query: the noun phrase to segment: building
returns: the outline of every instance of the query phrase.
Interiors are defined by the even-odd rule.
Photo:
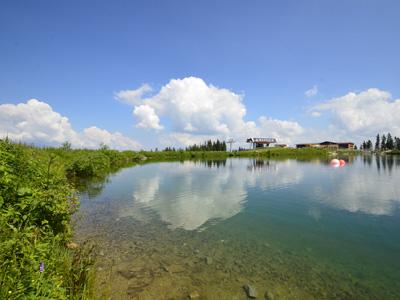
[[[286,144],[275,144],[275,147],[282,148],[288,148],[288,145]]]
[[[251,142],[253,150],[255,148],[261,148],[266,146],[267,148],[271,143],[275,143],[277,142],[275,138],[249,138],[245,141],[250,144]]]
[[[326,148],[336,150],[340,149],[347,150],[354,150],[354,143],[350,142],[341,142],[323,141],[325,142],[317,143],[308,143],[296,144],[296,148]]]

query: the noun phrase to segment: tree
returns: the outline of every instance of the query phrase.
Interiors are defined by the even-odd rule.
[[[368,150],[372,150],[373,144],[372,146],[372,141],[370,140],[368,140],[366,144]]]
[[[99,149],[100,150],[108,150],[111,148],[109,146],[102,142],[101,144],[100,142]]]
[[[400,150],[400,138],[396,137],[395,138],[395,148],[396,150]]]
[[[62,143],[61,148],[64,150],[71,150],[72,146],[70,142],[68,141],[64,141],[66,142]]]
[[[221,151],[221,144],[219,140],[217,140],[215,146],[215,150],[217,151]]]
[[[380,138],[379,134],[377,134],[376,139],[375,146],[375,150],[378,151],[379,151],[380,147]]]
[[[211,140],[208,140],[207,144],[204,150],[211,151],[213,148],[213,144]]]
[[[385,150],[386,148],[386,137],[383,133],[381,141],[381,150]]]
[[[388,133],[387,136],[386,144],[386,148],[389,150],[393,150],[394,148],[394,142],[392,137],[390,133]]]

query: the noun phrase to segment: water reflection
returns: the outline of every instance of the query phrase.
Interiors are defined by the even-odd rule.
[[[131,217],[144,222],[149,222],[155,217],[168,225],[170,229],[201,230],[213,223],[233,217],[243,210],[248,200],[250,191],[259,191],[263,193],[264,201],[277,201],[268,193],[276,190],[285,189],[282,195],[288,195],[292,191],[296,192],[288,198],[309,203],[308,215],[317,221],[322,218],[319,204],[354,213],[363,213],[375,215],[393,215],[400,202],[400,191],[397,185],[400,180],[400,174],[398,170],[400,159],[395,156],[362,156],[350,160],[344,168],[332,169],[326,161],[303,162],[294,160],[279,161],[255,159],[238,159],[199,161],[188,161],[146,165],[139,168],[132,168],[123,186],[111,189],[108,193],[113,197],[123,189],[129,199],[120,202],[117,209],[120,217]],[[104,184],[98,181],[88,192],[91,196],[101,194]],[[131,186],[128,191],[125,186]]]
[[[218,161],[188,161],[177,163],[158,164],[156,172],[143,173],[133,184],[132,201],[120,207],[120,217],[131,216],[142,221],[150,221],[155,215],[172,229],[181,228],[188,230],[201,230],[210,222],[228,219],[242,211],[247,200],[248,188],[253,187],[259,187],[264,190],[271,188],[277,188],[298,182],[303,174],[297,169],[289,171],[292,167],[293,161],[282,162],[278,164],[262,160],[244,160],[230,161],[228,168],[226,160]],[[253,172],[256,170],[263,170],[263,172]]]
[[[240,173],[230,172],[230,168],[219,168],[227,162],[215,161],[203,163],[189,161],[179,164],[170,164],[160,165],[159,172],[162,176],[155,174],[146,178],[141,178],[138,182],[134,183],[135,187],[133,193],[133,205],[121,209],[121,216],[129,215],[144,220],[152,216],[149,212],[150,208],[164,222],[172,229],[179,228],[190,230],[198,229],[209,220],[222,220],[234,216],[242,210],[247,194],[245,186]]]
[[[254,172],[255,171],[263,171],[267,170],[276,166],[277,165],[268,160],[256,159],[253,160],[250,160],[250,161],[247,167],[247,170],[250,171]]]
[[[398,158],[391,156],[375,156],[375,164],[372,156],[359,157],[359,162],[350,167],[348,166],[340,170],[328,170],[326,174],[320,173],[316,170],[309,170],[313,172],[309,176],[313,182],[310,193],[307,197],[328,205],[354,213],[359,212],[375,215],[391,215],[395,212],[400,200],[400,191],[398,187],[400,180],[400,172],[394,172],[393,167]]]

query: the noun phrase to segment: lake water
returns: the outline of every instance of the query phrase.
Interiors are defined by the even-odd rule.
[[[152,163],[125,169],[109,177],[106,182],[95,184],[81,195],[81,209],[76,220],[76,239],[95,241],[97,257],[94,281],[95,299],[197,299],[247,299],[243,286],[250,283],[261,299],[400,299],[400,158],[390,157],[359,156],[349,160],[344,167],[333,168],[325,161],[231,159],[216,161],[193,161]]]

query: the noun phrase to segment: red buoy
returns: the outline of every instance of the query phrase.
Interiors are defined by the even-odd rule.
[[[340,161],[337,159],[333,159],[330,161],[330,165],[333,167],[339,167],[340,165]]]

